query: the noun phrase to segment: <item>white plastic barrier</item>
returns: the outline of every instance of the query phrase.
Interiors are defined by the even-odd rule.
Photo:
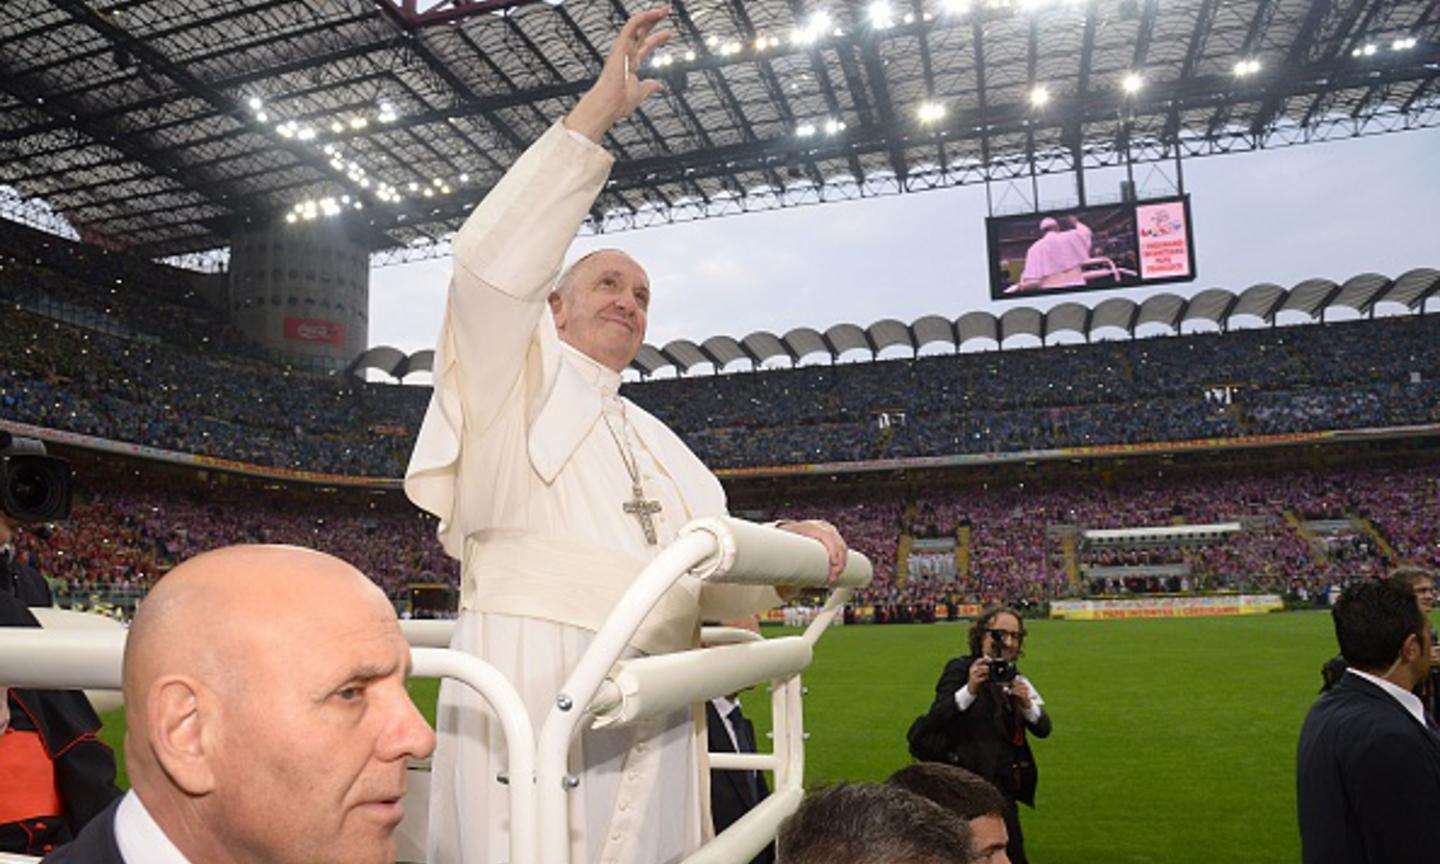
[[[566,776],[568,745],[592,705],[602,717],[626,700],[625,685],[609,678],[629,640],[664,593],[686,573],[710,582],[826,588],[830,561],[822,544],[800,535],[727,517],[694,520],[681,529],[680,536],[645,568],[622,597],[569,677],[541,727],[536,777],[541,827],[539,847],[541,862],[568,863],[567,793],[574,781]],[[774,836],[779,824],[798,804],[803,774],[803,726],[799,673],[808,663],[808,652],[781,657],[779,652],[756,652],[765,661],[742,677],[705,662],[700,655],[689,651],[682,662],[695,663],[684,686],[685,704],[733,692],[740,686],[772,680],[773,755],[753,760],[753,767],[774,769],[776,792],[749,815],[748,824],[732,826],[689,860],[738,863],[748,861]],[[812,647],[855,588],[869,583],[873,571],[866,557],[851,551],[826,605],[800,639]],[[669,655],[629,660],[616,674],[677,687]],[[665,695],[645,696],[633,693],[629,698],[642,704],[649,698],[654,706],[671,700]],[[713,767],[737,767],[725,760],[711,759]]]
[[[542,725],[537,743],[531,720],[514,686],[493,667],[471,655],[447,649],[453,621],[405,621],[400,624],[411,645],[415,677],[449,677],[470,686],[489,703],[500,722],[507,743],[511,833],[509,840],[511,864],[568,864],[568,790],[575,787],[566,774],[568,747],[580,722],[611,726],[661,714],[764,681],[772,682],[772,754],[710,754],[713,768],[774,771],[776,788],[766,800],[688,859],[685,864],[744,864],[775,837],[779,824],[795,810],[803,796],[804,744],[801,671],[809,665],[814,645],[857,588],[871,581],[871,565],[865,557],[852,551],[826,602],[802,636],[766,640],[745,631],[707,627],[705,640],[732,645],[618,661],[628,642],[659,599],[678,580],[690,573],[708,582],[826,588],[829,561],[821,543],[790,533],[728,517],[693,521],[632,583],[569,677]],[[62,688],[119,688],[125,631],[0,628],[0,681],[19,686]]]
[[[32,607],[30,610],[42,627],[49,629],[74,629],[119,632],[124,630],[125,625],[115,619],[99,614],[60,609],[53,607]],[[86,689],[85,694],[97,714],[102,714],[121,707],[123,702],[120,691],[116,689]]]

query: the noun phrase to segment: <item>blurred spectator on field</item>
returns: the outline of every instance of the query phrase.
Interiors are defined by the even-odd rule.
[[[886,782],[931,800],[967,822],[971,834],[970,857],[972,864],[1011,864],[1007,853],[1008,839],[1005,816],[1008,805],[1006,799],[995,786],[972,772],[958,767],[936,762],[919,762],[893,772]]]
[[[1431,644],[1429,672],[1415,689],[1415,693],[1422,701],[1428,717],[1435,720],[1440,703],[1440,643],[1432,618],[1435,596],[1435,571],[1427,568],[1407,565],[1396,568],[1390,575],[1391,579],[1407,587],[1415,595],[1429,628]]]
[[[848,784],[843,783],[810,792],[795,813],[782,823],[777,839],[778,861],[783,864],[964,864],[969,864],[970,832],[965,821],[932,801],[896,786],[878,783]]]

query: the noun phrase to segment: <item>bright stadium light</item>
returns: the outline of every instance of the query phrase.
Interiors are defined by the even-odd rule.
[[[260,98],[252,96],[248,101],[248,105],[252,111],[260,111],[263,107],[263,103]]]
[[[1036,85],[1031,91],[1028,98],[1031,105],[1035,107],[1042,107],[1048,103],[1050,99],[1050,94],[1045,85]]]
[[[256,113],[255,117],[258,122],[262,123],[267,123],[269,118],[267,113],[262,110]]]
[[[1125,93],[1132,95],[1139,92],[1143,88],[1144,81],[1143,77],[1138,73],[1132,72],[1125,75],[1122,81],[1122,88]]]
[[[697,53],[693,50],[686,50],[684,57],[687,62],[694,62],[697,58]]]
[[[362,116],[355,116],[350,119],[349,124],[350,128],[356,130],[364,129],[368,124],[368,120]]]
[[[803,26],[793,31],[791,37],[792,43],[798,45],[812,45],[831,29],[833,22],[827,11],[819,10],[812,13]]]
[[[801,138],[806,138],[813,137],[818,130],[814,124],[806,123],[797,127],[796,131],[796,135]]]
[[[330,131],[335,134],[340,134],[344,132],[345,128],[344,124],[337,119],[330,124]]]
[[[835,135],[845,130],[847,125],[842,121],[837,119],[828,119],[825,124],[825,131],[827,135]]]
[[[1260,72],[1261,65],[1259,61],[1255,59],[1245,59],[1237,62],[1234,67],[1234,74],[1238,77],[1246,77]]]
[[[873,0],[868,9],[868,18],[871,26],[877,29],[888,29],[894,26],[893,10],[888,0]]]
[[[921,103],[917,109],[917,114],[919,121],[923,124],[928,124],[936,122],[944,117],[946,113],[946,108],[942,103],[926,101]]]
[[[1399,38],[1393,41],[1391,45],[1391,49],[1397,51],[1413,49],[1417,44],[1417,39],[1413,37],[1407,37],[1405,38]]]

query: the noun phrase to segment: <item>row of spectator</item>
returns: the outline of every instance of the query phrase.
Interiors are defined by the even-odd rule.
[[[1026,607],[1085,592],[1092,586],[1072,583],[1069,565],[1186,563],[1190,588],[1216,590],[1257,590],[1297,596],[1321,596],[1331,587],[1404,561],[1440,567],[1440,478],[1433,463],[1375,465],[1277,472],[1203,471],[1112,480],[1038,479],[1034,481],[953,485],[912,496],[893,490],[809,496],[744,514],[752,518],[825,518],[875,563],[876,579],[855,603],[884,607],[890,616],[937,614],[896,609],[1002,602]],[[392,493],[265,490],[184,476],[148,477],[88,470],[83,476],[71,521],[22,534],[20,550],[47,576],[61,581],[71,594],[129,588],[142,591],[177,562],[207,549],[244,542],[285,543],[321,548],[358,565],[399,601],[414,582],[457,583],[458,569],[434,541],[435,522]],[[1081,541],[1067,560],[1065,538],[1093,528],[1125,528],[1238,521],[1243,528],[1223,543],[1136,551],[1089,549]],[[896,578],[898,541],[905,533],[953,536],[964,546],[967,567],[920,570],[904,580]],[[1353,526],[1337,534],[1316,535],[1303,525],[1341,523]]]

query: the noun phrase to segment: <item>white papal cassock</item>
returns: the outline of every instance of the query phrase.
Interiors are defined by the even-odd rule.
[[[523,155],[469,218],[454,240],[455,268],[434,364],[434,391],[407,474],[404,489],[416,504],[441,518],[439,537],[447,552],[463,561],[461,613],[451,647],[478,655],[508,676],[523,697],[537,731],[568,675],[628,583],[691,518],[724,513],[725,497],[719,482],[665,425],[617,394],[621,376],[560,341],[546,302],[568,246],[607,178],[612,159],[603,149],[557,123]],[[701,842],[703,791],[691,714],[682,712],[638,728],[583,732],[571,751],[571,771],[582,779],[570,796],[571,862],[676,862]],[[500,727],[478,696],[448,681],[441,689],[429,830],[431,864],[508,861],[508,808]],[[772,589],[706,586],[690,579],[668,594],[629,647],[630,655],[691,648],[703,605],[705,617],[730,618],[774,605],[779,599]],[[663,506],[656,519],[659,546],[648,545],[637,520],[621,508],[631,496],[631,479],[611,428],[633,451],[646,497]]]

